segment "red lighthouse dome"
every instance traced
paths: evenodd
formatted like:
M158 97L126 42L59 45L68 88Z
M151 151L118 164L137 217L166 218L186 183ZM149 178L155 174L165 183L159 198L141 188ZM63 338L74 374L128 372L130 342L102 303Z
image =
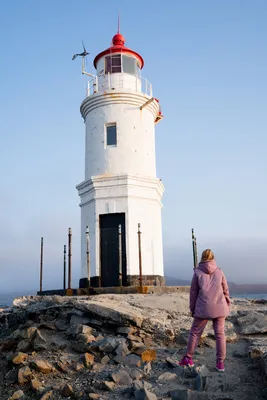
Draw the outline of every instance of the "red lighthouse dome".
M123 35L118 32L114 36L112 40L112 45L108 48L97 55L94 60L94 67L97 68L97 64L100 59L106 56L108 56L118 54L127 55L137 59L138 64L140 69L142 69L144 65L144 61L142 57L136 52L125 46L125 39Z

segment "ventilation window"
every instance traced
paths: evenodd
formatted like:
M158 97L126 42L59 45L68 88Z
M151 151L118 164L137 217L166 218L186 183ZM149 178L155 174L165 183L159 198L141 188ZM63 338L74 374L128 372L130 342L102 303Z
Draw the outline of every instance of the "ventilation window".
M119 54L117 55L107 56L105 59L105 74L110 73L118 73L122 72L121 61L121 54Z
M115 123L114 124L110 124L106 126L106 146L109 147L113 147L117 146L117 127Z

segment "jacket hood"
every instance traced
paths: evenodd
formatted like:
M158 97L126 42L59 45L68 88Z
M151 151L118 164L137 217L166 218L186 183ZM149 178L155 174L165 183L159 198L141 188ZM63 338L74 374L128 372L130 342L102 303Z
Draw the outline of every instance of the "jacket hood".
M209 260L211 261L200 262L198 266L198 270L199 269L205 273L207 274L211 274L218 268L216 263L215 260Z

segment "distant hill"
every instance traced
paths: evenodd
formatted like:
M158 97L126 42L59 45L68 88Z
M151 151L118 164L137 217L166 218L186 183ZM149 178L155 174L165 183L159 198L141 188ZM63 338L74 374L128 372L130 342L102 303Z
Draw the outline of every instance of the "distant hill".
M228 282L229 288L231 294L263 294L267 293L267 283L265 284L241 284L243 285L232 283L234 282ZM166 281L166 285L169 286L190 286L191 282L191 280L183 280L178 278L167 276L165 277Z

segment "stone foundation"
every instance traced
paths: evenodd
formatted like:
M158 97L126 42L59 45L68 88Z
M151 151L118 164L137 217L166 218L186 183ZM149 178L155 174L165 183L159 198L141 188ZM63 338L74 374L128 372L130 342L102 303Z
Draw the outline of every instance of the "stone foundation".
M157 275L143 275L142 280L142 285L145 286L154 286L159 287L165 286L165 279L163 276ZM140 279L139 275L128 275L127 278L127 282L126 286L129 286L136 287L140 286ZM90 286L95 288L100 287L101 287L101 281L100 277L96 276L90 278ZM84 289L89 287L89 283L87 278L81 278L79 282L79 288L84 288Z

